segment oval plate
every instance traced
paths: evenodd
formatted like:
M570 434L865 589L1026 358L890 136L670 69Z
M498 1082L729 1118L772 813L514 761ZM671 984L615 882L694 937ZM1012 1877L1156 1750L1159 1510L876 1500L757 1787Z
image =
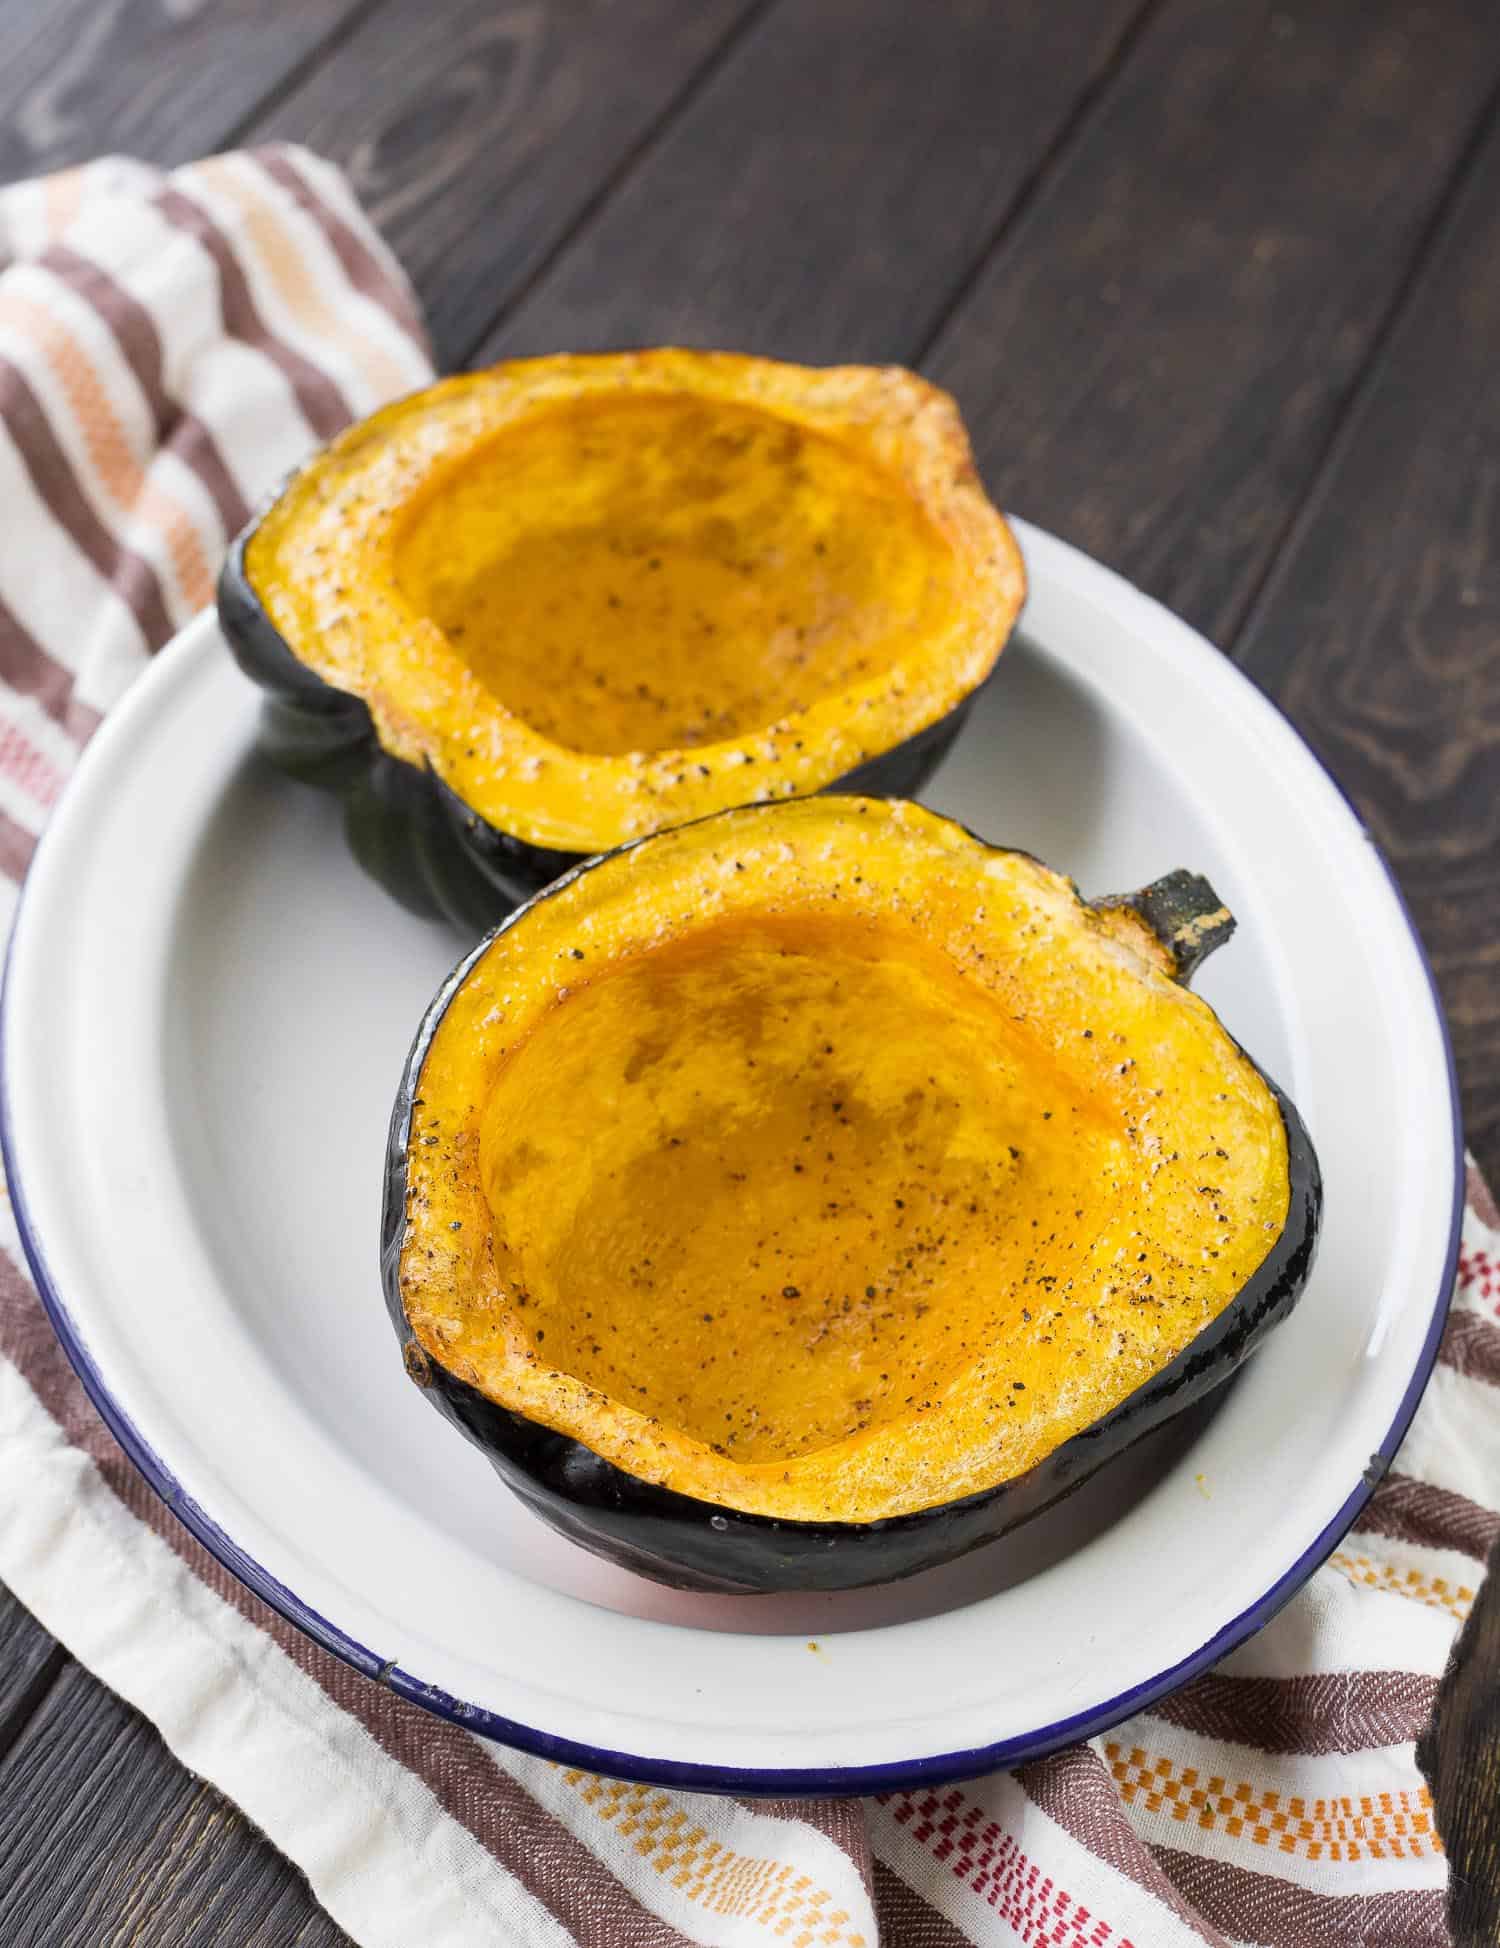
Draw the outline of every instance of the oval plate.
M384 1316L376 1259L385 1124L411 1033L464 942L400 912L363 878L346 852L332 801L274 778L254 754L257 702L205 615L164 651L92 742L37 854L14 931L0 1027L4 1148L21 1233L54 1325L110 1428L184 1521L240 1578L326 1647L420 1704L516 1746L624 1777L737 1792L840 1794L973 1775L1107 1727L1222 1655L1292 1595L1349 1525L1405 1430L1433 1362L1456 1263L1463 1161L1449 1047L1420 946L1381 858L1337 789L1282 717L1200 636L1096 563L1018 522L1033 587L1022 629L927 798L988 838L1035 852L1095 894L1140 885L1181 864L1207 872L1240 919L1240 933L1199 984L1230 1029L1297 1101L1319 1147L1328 1192L1322 1254L1302 1306L1213 1407L1155 1438L1016 1536L905 1584L829 1597L728 1598L675 1594L592 1559L532 1519L407 1382Z

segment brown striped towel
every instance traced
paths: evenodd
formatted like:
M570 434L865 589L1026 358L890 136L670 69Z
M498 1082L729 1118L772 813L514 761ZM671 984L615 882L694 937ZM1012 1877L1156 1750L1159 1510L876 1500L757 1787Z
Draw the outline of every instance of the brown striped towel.
M1258 1638L1148 1713L1051 1759L961 1786L847 1802L758 1804L614 1783L491 1746L402 1702L319 1650L235 1583L154 1498L94 1415L42 1316L6 1209L0 1247L0 1576L76 1656L154 1720L181 1759L229 1793L303 1869L335 1919L368 1948L532 1944L955 1948L967 1943L1142 1948L1225 1942L1316 1948L1338 1942L1413 1948L1444 1942L1445 1863L1412 1747L1500 1522L1500 1216L1472 1181L1459 1289L1433 1386L1392 1473L1329 1564ZM154 650L208 601L224 546L266 486L336 427L429 376L424 332L409 287L334 169L304 152L283 148L220 157L168 174L114 159L0 193L0 890L8 917L33 844L83 741Z

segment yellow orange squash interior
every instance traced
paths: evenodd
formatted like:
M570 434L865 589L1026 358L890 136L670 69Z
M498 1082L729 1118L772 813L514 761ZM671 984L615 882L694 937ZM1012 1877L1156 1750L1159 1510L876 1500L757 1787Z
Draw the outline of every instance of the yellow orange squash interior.
M247 543L245 573L292 654L332 685L363 698L390 753L433 769L487 822L533 844L587 852L730 805L817 790L938 721L985 679L1020 608L1024 579L1012 534L979 486L958 412L948 396L898 368L806 368L726 354L674 351L527 360L451 379L385 409L334 442L292 481Z
M909 804L826 797L714 817L603 861L547 895L484 950L447 1005L427 1053L411 1127L400 1290L413 1331L427 1354L498 1402L580 1440L633 1475L737 1509L797 1519L869 1521L945 1502L1019 1475L1121 1401L1193 1340L1246 1283L1280 1233L1289 1206L1286 1131L1273 1093L1203 1002L1172 981L1145 925L1083 906L1068 880Z

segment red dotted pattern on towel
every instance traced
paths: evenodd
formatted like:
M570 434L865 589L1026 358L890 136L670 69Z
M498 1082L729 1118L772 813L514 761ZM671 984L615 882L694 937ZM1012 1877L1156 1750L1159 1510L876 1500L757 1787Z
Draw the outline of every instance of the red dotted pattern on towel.
M992 1907L1030 1948L1132 1948L1132 1943L1082 1905L1033 1863L1010 1834L958 1789L941 1794L880 1794L878 1802L889 1807L896 1822Z
M1458 1284L1461 1289L1472 1294L1500 1317L1500 1260L1488 1252L1478 1248L1461 1252L1458 1264Z
M52 807L60 793L64 779L62 772L26 736L17 724L7 723L0 730L0 772L28 795L38 808L45 811Z

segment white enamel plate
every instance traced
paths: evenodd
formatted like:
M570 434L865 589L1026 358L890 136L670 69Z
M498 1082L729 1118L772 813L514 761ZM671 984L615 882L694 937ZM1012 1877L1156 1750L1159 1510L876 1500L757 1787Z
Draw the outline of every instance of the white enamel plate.
M1420 948L1377 852L1331 781L1275 710L1192 630L1062 543L1021 527L1033 588L1023 627L928 797L988 838L1032 850L1094 893L1132 889L1179 865L1207 872L1241 923L1199 983L1232 1032L1297 1101L1320 1152L1328 1197L1321 1257L1301 1307L1211 1410L1169 1430L1023 1532L946 1568L882 1590L809 1598L679 1596L593 1559L537 1523L408 1382L386 1320L376 1268L386 1122L411 1034L464 942L395 908L348 857L333 801L275 778L254 755L257 701L205 616L163 653L91 746L37 857L16 924L1 1025L7 1162L33 1268L74 1363L128 1452L194 1531L251 1586L326 1646L420 1703L519 1746L627 1776L738 1791L840 1792L971 1774L1104 1727L1218 1657L1281 1604L1336 1543L1404 1430L1430 1368L1454 1270L1461 1164L1449 1051Z

